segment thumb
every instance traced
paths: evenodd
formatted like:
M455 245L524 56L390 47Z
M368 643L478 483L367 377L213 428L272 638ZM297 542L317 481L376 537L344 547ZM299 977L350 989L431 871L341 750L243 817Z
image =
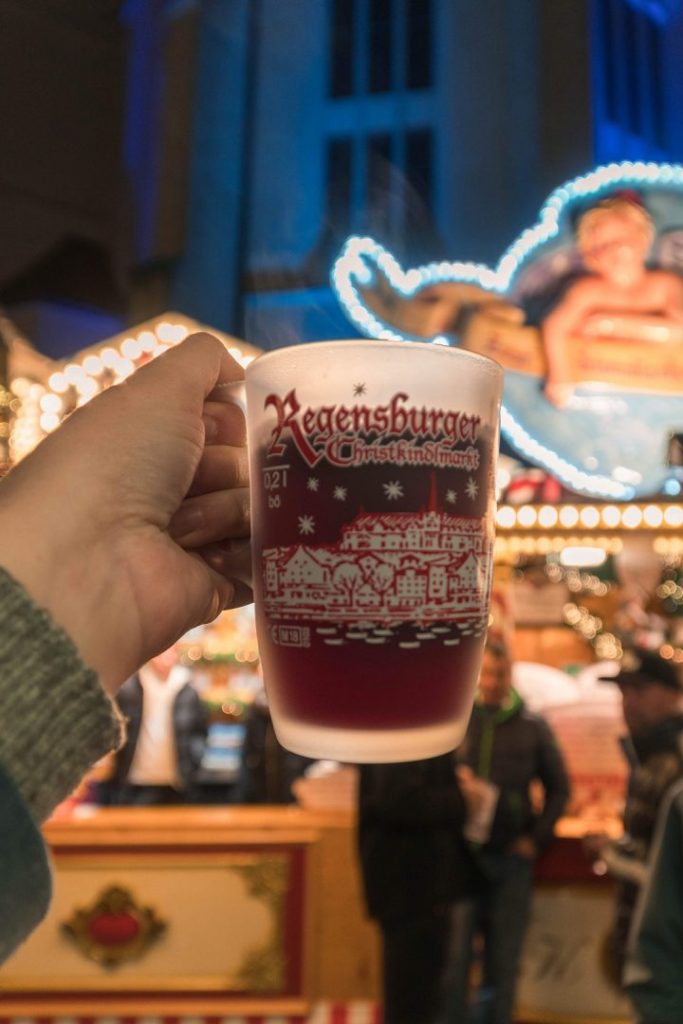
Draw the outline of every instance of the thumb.
M183 581L184 598L181 614L181 621L176 624L176 632L181 635L196 626L211 622L225 609L234 606L236 595L236 581L231 580L209 567L197 553L187 553L187 567Z

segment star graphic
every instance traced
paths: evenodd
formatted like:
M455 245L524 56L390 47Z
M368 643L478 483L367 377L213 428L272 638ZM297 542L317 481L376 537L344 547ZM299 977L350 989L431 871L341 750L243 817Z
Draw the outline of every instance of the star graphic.
M365 394L367 389L366 384L362 383L358 383L353 386L353 392L354 396L360 396Z
M307 483L307 488L311 491L318 491L319 483L319 479L314 477L309 477Z
M446 502L453 504L457 501L457 493L453 489L449 489L446 493Z
M392 500L403 497L403 487L397 480L383 485L386 498Z
M473 500L475 499L478 493L478 485L473 478L469 478L466 488L466 492L469 498Z
M336 486L334 489L333 496L336 500L343 501L347 498L347 488L340 486Z
M298 517L298 528L301 535L308 535L314 533L315 527L315 521L312 515L304 515Z

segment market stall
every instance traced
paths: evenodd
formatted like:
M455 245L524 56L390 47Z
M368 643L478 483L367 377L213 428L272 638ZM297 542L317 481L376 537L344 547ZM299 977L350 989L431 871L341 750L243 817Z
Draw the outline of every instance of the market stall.
M190 334L207 329L221 340L233 358L245 366L260 352L252 345L202 324L180 313L168 312L104 340L63 360L52 360L37 353L6 319L0 322L2 350L6 352L6 367L0 367L0 397L6 393L7 401L0 402L0 409L7 420L8 456L11 462L19 461L45 436L57 427L66 415L104 389L125 379L140 366L180 342Z
M377 936L362 916L350 810L309 811L298 808L240 808L108 809L47 824L45 831L55 863L55 896L48 918L0 971L0 1003L4 1018L120 1016L132 1021L153 1016L207 1018L241 1017L304 1020L320 1002L373 1001L378 989Z

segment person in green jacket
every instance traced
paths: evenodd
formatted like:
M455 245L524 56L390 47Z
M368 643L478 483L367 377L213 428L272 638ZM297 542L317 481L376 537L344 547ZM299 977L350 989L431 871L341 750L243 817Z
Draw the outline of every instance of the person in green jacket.
M225 608L251 602L247 468L243 415L228 399L230 383L242 378L243 371L214 336L198 333L78 409L0 482L0 949L2 963L44 916L50 900L50 867L38 826L100 756L120 744L123 727L111 699L120 685L146 660L168 647L193 626L210 621Z
M470 898L454 904L444 1023L463 1024L468 1020L480 1024L512 1024L518 966L530 910L535 857L552 841L555 825L569 798L569 782L563 759L550 727L541 716L530 711L512 685L511 662L504 646L489 640L484 654L477 697L464 741L458 752L460 785L473 806L479 793L482 812L465 829L474 851L475 877ZM481 986L475 994L469 992L469 977L476 935L483 939L483 973ZM540 783L543 793L543 808L537 812L531 801L531 784Z

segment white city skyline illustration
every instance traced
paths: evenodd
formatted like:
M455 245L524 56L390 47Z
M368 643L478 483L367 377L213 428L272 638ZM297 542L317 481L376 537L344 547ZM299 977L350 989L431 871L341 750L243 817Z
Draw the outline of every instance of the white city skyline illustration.
M490 585L491 545L482 516L453 516L433 508L421 513L359 513L350 524L343 527L339 542L331 545L298 544L266 549L263 553L264 607L270 619L326 620L352 623L369 618L382 623L455 621L460 623L481 617Z

